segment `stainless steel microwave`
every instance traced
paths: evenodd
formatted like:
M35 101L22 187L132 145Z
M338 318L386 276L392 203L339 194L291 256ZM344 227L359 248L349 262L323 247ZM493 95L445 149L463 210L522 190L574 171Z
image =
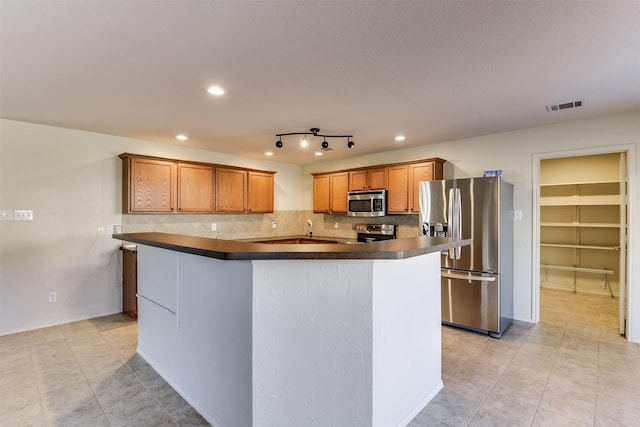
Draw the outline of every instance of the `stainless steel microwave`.
M387 190L382 189L380 190L360 191L348 192L347 197L348 210L347 215L357 217L369 217L386 216L386 210Z

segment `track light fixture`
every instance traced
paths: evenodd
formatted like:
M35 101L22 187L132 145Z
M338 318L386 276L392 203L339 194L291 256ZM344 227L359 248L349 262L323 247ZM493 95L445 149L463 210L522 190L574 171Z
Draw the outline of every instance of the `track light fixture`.
M276 136L278 139L275 144L278 149L283 147L282 136L300 135L304 135L304 140L308 141L307 136L322 137L323 141L321 144L322 150L327 151L333 150L329 146L329 142L326 141L327 138L347 138L347 146L350 150L355 146L355 142L352 139L354 135L330 135L320 134L320 128L310 128L308 132L295 132L276 134Z

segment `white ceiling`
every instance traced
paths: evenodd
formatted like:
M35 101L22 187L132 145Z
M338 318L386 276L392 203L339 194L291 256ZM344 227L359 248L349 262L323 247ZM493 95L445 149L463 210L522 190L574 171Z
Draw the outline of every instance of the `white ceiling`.
M0 1L0 114L4 118L182 145L261 159L267 149L275 151L273 160L303 164L597 116L640 109L640 1L568 2L354 1L268 1ZM296 146L299 138L284 138L285 149L275 150L276 133L304 131L317 126L323 133L354 134L355 148L347 150L346 139L328 140L335 149L318 158ZM582 108L551 113L544 106L584 99ZM228 93L218 99L206 94L205 88L213 83L223 86ZM186 133L190 139L183 143L174 139L176 133ZM403 143L393 142L396 134L407 135Z

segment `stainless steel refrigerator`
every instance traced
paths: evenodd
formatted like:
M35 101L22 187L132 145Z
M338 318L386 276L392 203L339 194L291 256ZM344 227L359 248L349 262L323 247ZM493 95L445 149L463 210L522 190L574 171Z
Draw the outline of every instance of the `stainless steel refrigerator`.
M498 339L511 323L513 316L513 186L495 176L488 177L420 182L420 222L423 235L460 237L472 240L471 245L443 252L441 261L442 321L447 324L486 333Z

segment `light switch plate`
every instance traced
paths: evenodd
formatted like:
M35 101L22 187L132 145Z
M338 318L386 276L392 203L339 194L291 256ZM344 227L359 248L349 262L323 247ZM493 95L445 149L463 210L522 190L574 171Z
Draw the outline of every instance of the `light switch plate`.
M0 221L13 221L13 211L11 210L0 210Z

